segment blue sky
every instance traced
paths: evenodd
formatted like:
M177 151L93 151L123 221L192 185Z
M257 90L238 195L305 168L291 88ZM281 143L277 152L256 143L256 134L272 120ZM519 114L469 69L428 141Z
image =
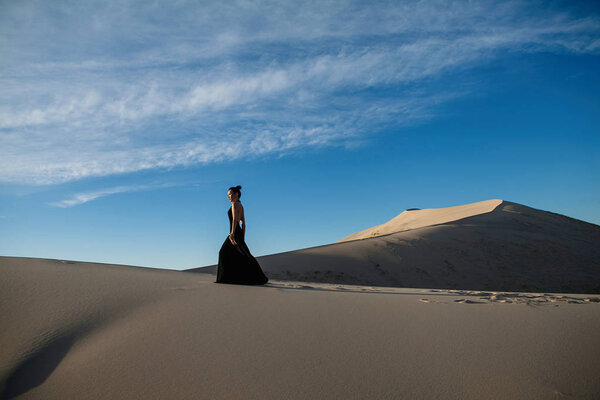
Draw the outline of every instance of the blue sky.
M179 269L215 264L228 229L226 189L241 184L248 225L247 242L255 256L332 243L351 233L388 221L407 208L443 207L499 198L600 224L600 9L595 2L443 2L353 2L347 1L283 2L101 1L3 1L0 7L0 255L58 258Z

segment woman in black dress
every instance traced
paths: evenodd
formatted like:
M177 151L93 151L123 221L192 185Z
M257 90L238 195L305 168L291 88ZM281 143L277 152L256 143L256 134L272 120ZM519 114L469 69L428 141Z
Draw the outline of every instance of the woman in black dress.
M230 233L223 244L219 252L219 258L216 283L252 284L256 285L268 283L268 279L264 274L258 262L251 254L244 240L246 228L246 224L244 214L244 209L239 199L241 196L241 186L228 188L228 198L232 205L228 211L228 215L230 223ZM239 226L241 221L243 227Z

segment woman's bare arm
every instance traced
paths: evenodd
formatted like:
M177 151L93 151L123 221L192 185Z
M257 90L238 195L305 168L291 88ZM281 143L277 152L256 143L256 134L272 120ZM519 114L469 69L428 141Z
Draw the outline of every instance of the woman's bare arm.
M244 218L242 216L241 222L242 220L242 231L241 229L242 235L242 239L245 240L246 223Z
M239 222L242 221L243 225L241 229L242 237L245 235L245 222L243 208L240 203L234 203L232 207L232 217L233 221L231 229L231 233L229 235L230 240L232 244L237 245L234 234L235 234L235 230Z
M243 206L241 206L241 215L240 219L242 227L242 232L245 233L246 227L246 223L245 219Z
M232 209L232 215L233 221L231 231L231 235L233 235L237 226L237 225L243 217L243 210L241 209L241 205L238 203L234 203Z

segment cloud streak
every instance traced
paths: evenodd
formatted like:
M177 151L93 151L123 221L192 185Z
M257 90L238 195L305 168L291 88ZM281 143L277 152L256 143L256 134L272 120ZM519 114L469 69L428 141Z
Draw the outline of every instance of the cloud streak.
M175 186L174 184L162 184L158 185L145 185L121 186L76 194L70 198L55 202L49 203L50 206L64 208L76 206L101 198L116 194L130 192L153 190Z
M340 2L270 5L265 3L241 1L227 6L183 1L159 6L135 1L126 2L117 10L103 3L60 3L52 6L24 1L3 5L0 21L0 51L7 55L0 63L0 181L36 184L55 184L89 177L112 175L157 168L172 168L272 155L282 155L307 147L348 146L358 138L371 135L392 122L397 128L433 117L438 104L469 93L464 88L435 86L435 80L491 61L507 52L528 53L543 51L577 54L600 54L600 17L580 16L519 2L482 2L476 3L419 2L368 4Z

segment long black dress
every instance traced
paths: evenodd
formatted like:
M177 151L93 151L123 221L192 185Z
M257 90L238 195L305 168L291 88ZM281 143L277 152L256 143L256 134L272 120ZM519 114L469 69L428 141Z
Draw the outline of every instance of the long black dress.
M238 222L234 233L234 237L237 245L233 245L228 236L225 240L219 252L219 258L216 283L229 283L258 285L267 283L268 279L264 274L258 262L251 254L244 240L244 235ZM233 222L231 207L228 211L228 215L230 223L230 233Z

